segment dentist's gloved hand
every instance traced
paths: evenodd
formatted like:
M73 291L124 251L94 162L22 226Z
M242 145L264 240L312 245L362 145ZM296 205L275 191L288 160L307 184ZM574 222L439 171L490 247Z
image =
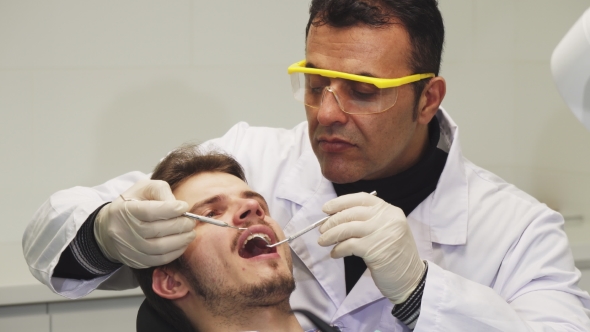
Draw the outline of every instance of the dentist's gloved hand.
M318 240L318 245L325 246L336 244L331 253L332 258L338 258L353 255L363 258L370 271L376 285L379 289L392 303L397 304L404 302L411 294L419 283L425 268L424 262L420 259L417 248L403 212L400 208L389 204L379 198L366 193L357 193L339 197L328 202L323 207L323 211L328 214L336 214L329 218L319 229L322 234Z
M94 230L95 237L102 252L109 260L122 263L133 268L144 268L166 264L179 257L196 236L194 229L196 221L180 216L189 209L187 202L176 200L168 184L164 181L150 180L141 180L121 195L128 201L120 197L101 209L95 219ZM140 201L129 201L129 199L135 199Z

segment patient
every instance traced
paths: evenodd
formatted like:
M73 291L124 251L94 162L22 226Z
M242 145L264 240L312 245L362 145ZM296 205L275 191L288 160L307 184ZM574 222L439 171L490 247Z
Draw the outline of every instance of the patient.
M263 197L252 191L246 183L242 168L233 158L219 153L199 153L194 146L187 146L174 151L161 161L151 177L168 182L176 198L187 202L191 207L190 212L224 221L231 225L249 228L245 231L198 222L195 229L197 236L180 258L164 266L133 270L148 301L161 316L179 331L303 331L291 310L289 298L295 286L292 274L291 254L288 245L280 245L276 248L267 248L261 239L252 238L253 233L259 235L274 243L285 237L280 227L269 215L268 207Z

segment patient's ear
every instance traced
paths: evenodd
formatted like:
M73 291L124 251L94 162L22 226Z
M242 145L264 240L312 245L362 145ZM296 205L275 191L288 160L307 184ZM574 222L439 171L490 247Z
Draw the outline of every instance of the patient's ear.
M152 280L152 288L155 293L161 297L171 300L178 299L184 297L189 292L188 286L184 278L182 278L181 274L168 268L158 267L153 271Z

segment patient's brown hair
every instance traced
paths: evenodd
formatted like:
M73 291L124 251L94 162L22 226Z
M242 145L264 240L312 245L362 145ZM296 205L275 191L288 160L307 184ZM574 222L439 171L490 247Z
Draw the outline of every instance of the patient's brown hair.
M173 190L179 186L188 178L195 175L206 172L218 172L227 173L235 176L246 182L243 169L239 163L232 157L226 154L218 152L201 152L197 145L185 145L169 153L156 167L151 177L152 180L162 180L167 182ZM154 270L159 267L152 267L144 269L132 269L135 276L148 302L160 316L178 331L194 331L194 329L185 315L182 310L171 301L158 296L152 289L152 278ZM182 256L163 267L178 271L189 271L187 263Z

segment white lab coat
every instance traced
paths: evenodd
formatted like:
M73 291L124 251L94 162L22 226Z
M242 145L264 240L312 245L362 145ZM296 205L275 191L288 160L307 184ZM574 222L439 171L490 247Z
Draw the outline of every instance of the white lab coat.
M466 160L461 153L457 127L442 108L437 114L441 127L440 147L449 152L448 159L435 191L407 217L422 258L428 261L429 269L416 331L590 331L590 296L576 286L581 274L575 267L560 215L513 186ZM272 215L282 226L287 236L324 216L321 209L322 204L336 196L331 183L322 176L319 165L308 141L307 124L302 123L291 130L249 127L246 123L238 123L225 136L205 143L206 149L218 149L231 153L244 166L249 185L267 199ZM375 286L367 270L347 297L345 291L343 259L330 259L330 249L317 245L318 231L314 230L291 242L297 287L291 298L292 308L305 308L348 331L407 331L391 314L392 305ZM80 226L98 206L113 199L145 174L133 171L94 188L77 187L55 193L39 210L27 229L23 241L24 252L32 273L55 292L73 298L84 296L96 288L120 289L134 286L126 267L108 276L85 281L50 278L62 251L74 237ZM302 320L305 329L311 327Z

